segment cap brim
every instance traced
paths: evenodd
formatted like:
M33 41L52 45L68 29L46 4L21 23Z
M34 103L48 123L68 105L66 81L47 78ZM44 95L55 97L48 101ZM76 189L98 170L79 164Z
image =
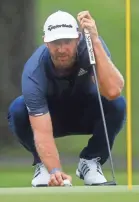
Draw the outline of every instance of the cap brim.
M74 35L70 34L69 35L67 34L68 35L62 34L64 35L60 34L58 37L58 35L54 36L54 35L47 37L48 36L44 36L44 42L50 42L60 39L75 39L79 37L79 33L75 33L77 34L72 34Z

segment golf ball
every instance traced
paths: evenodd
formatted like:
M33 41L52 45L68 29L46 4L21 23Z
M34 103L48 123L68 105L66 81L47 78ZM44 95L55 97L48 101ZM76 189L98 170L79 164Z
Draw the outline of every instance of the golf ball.
M72 186L71 182L67 179L62 182L64 182L64 186Z

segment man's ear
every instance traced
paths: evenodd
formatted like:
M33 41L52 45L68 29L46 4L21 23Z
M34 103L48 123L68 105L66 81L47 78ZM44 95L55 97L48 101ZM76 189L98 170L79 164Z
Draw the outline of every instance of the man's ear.
M45 35L43 35L42 37L44 44L45 42L44 41Z
M49 45L45 42L44 41L44 36L45 38L44 34L42 37L43 41L46 46L47 48L48 46Z
M48 47L48 43L44 42L46 46L47 47Z
M45 38L44 34L42 37L44 43L44 36Z

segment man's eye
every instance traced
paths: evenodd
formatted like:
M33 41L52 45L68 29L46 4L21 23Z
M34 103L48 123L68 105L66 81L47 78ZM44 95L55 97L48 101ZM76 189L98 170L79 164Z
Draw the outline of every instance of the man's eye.
M60 40L56 40L52 42L50 42L54 45L68 44L71 42L71 39L64 39Z
M68 44L71 42L71 39L65 39L65 43Z
M59 44L60 43L59 40L55 40L55 41L50 42L55 45Z
M60 41L55 41L54 43L55 45L59 45L60 43Z

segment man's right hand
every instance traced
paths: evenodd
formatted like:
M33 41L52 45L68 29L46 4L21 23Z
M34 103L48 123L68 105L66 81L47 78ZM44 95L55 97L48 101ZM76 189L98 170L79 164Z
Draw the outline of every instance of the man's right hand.
M62 181L66 180L70 180L68 181L72 182L72 177L71 176L66 174L63 172L58 171L55 173L50 175L50 180L48 184L50 186L64 186L64 182Z

